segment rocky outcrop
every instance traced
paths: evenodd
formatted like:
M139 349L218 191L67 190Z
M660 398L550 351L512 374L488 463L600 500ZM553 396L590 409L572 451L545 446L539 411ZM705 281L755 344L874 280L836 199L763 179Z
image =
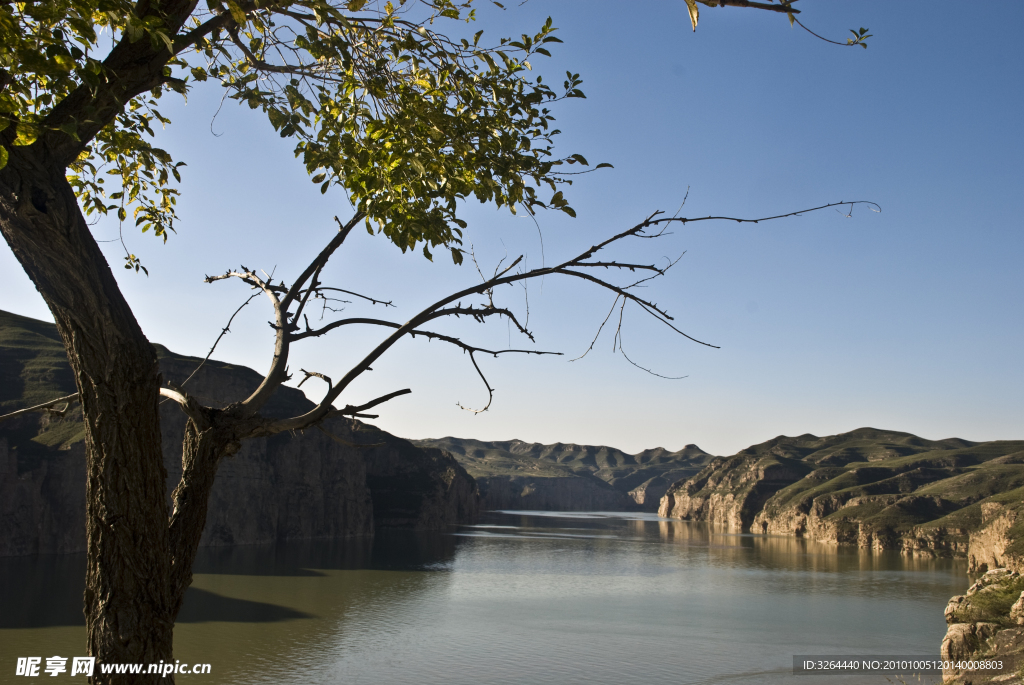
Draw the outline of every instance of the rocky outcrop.
M981 504L982 527L978 530L970 533L967 554L969 565L969 572L984 572L990 569L1005 567L1024 574L1024 559L1010 551L1016 539L1014 528L1018 524L1020 508L995 502Z
M474 520L479 507L476 484L455 459L439 450L426 450L354 420L333 419L317 430L245 441L239 452L221 463L211 495L207 521L200 546L218 546L372 535L375 528L441 529L453 523ZM64 419L36 413L0 423L0 556L84 552L85 462L80 413L72 409ZM261 380L255 371L211 361L187 382L186 389L210 406L221 406L248 396ZM181 475L181 444L186 418L174 403L161 405L161 425L168 498ZM263 411L268 416L300 415L313 406L299 390L282 387ZM179 357L159 348L164 378L180 384L192 373L199 360ZM73 392L73 388L56 388L62 394Z
M628 494L644 511L656 511L660 505L660 500L666 493L676 479L664 476L656 476L646 481L629 491Z
M747 530L766 501L779 490L801 479L810 470L808 466L784 457L765 457L755 454L742 453L730 458L715 458L693 478L673 485L662 498L658 512L662 517L704 521L736 531Z
M952 597L945 611L948 628L941 645L941 656L944 661L953 662L953 667L943 670L944 682L950 685L980 685L1024 682L1024 622L1018 605L1024 606L1024 579L1016 572L1005 569L995 569L986 573L963 595ZM956 662L973 662L1001 662L1000 669L970 670L958 666Z
M501 475L478 479L482 508L490 510L516 509L521 510L590 511L629 511L641 508L631 498L598 478L575 475L563 477L546 477Z

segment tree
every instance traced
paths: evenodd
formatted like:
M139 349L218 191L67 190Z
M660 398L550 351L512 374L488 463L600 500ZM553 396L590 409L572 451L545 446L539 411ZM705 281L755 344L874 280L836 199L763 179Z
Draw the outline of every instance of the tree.
M581 155L556 158L550 103L581 96L579 75L570 73L557 91L530 75L530 61L558 41L550 21L534 34L483 48L480 33L460 39L434 28L443 22L474 18L470 0L402 0L379 7L362 0L209 0L203 5L187 0L61 0L50 3L0 3L0 232L50 308L69 355L85 420L87 461L87 570L85 608L90 654L107 663L170 661L174 619L188 581L217 459L237 448L238 440L282 428L260 422L259 408L284 379L288 337L315 333L294 329L309 298L323 292L316 278L323 263L359 222L384 235L401 249L448 250L456 264L463 260L457 202L471 197L511 209L547 207L574 214L558 187L571 181L565 168L588 164ZM174 228L179 163L151 142L153 123L168 123L157 108L160 96L210 80L220 81L231 97L263 111L280 135L293 138L305 168L325 193L332 184L341 187L355 203L356 214L290 289L243 270L234 274L271 296L277 310L278 353L261 388L238 407L220 414L191 402L187 394L162 387L154 349L142 333L88 227L86 215L112 213L166 240ZM171 512L165 501L157 401L162 392L187 409L191 420L183 445L184 472ZM796 14L788 1L779 5L731 0L699 0L706 5L740 5ZM302 420L310 425L332 411L329 402ZM462 310L446 312L485 318L502 311ZM348 383L343 379L327 393L332 402ZM142 264L129 253L123 266L138 271ZM545 202L538 195L545 186L553 193ZM407 323L392 335L414 332ZM355 415L369 406L340 410ZM696 27L696 5L687 0Z

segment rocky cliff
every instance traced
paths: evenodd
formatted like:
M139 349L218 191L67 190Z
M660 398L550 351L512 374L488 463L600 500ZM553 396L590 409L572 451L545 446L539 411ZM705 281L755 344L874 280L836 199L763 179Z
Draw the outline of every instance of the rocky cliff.
M898 549L908 553L929 556L968 556L973 570L1005 565L1010 557L1021 553L1012 542L1024 538L1024 519L1018 517L1019 504L1024 496L1024 441L999 441L975 443L957 439L929 441L904 433L866 428L835 436L781 437L746 449L733 457L713 459L700 473L671 487L661 501L661 516L705 521L755 533L798 536L829 543L857 545L875 549Z
M368 535L377 527L400 527L431 531L474 518L479 508L475 482L451 456L439 450L425 450L357 421L336 418L319 429L244 442L239 453L223 462L217 474L201 545L213 546ZM0 423L0 556L84 551L85 467L81 415L73 408L65 417L34 413ZM75 391L54 326L0 311L0 415ZM260 383L260 376L250 369L209 361L184 387L212 407L245 398ZM169 401L160 407L168 498L181 474L180 451L186 416ZM278 417L307 411L312 405L299 390L282 387L263 412ZM166 379L181 384L201 360L181 357L158 347L162 371Z
M944 671L944 682L948 685L978 685L1024 683L1024 579L1018 572L1007 569L994 569L987 572L963 595L953 597L946 607L945 614L948 627L941 646L942 660L952 662L989 662L989 669L970 669L955 666Z
M662 496L673 482L697 473L712 457L694 444L675 452L660 448L646 450L638 454L629 454L611 447L560 443L549 445L519 441L484 441L448 437L415 441L418 446L444 449L452 453L480 485L483 509L602 510L623 511L636 510L655 511Z
M715 458L698 474L669 488L661 500L658 512L662 517L705 521L737 531L749 529L754 518L760 511L766 500L783 487L800 480L811 468L796 460L777 455L767 456L741 453L729 458Z

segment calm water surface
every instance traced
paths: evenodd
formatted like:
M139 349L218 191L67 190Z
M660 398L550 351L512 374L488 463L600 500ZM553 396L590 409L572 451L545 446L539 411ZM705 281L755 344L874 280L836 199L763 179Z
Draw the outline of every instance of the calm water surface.
M943 608L951 595L964 592L969 583L963 561L927 560L816 545L793 539L722 534L702 524L661 520L652 515L603 513L493 512L478 525L461 527L447 534L379 534L374 540L202 550L195 578L176 630L175 657L185 662L212 664L212 676L178 676L178 683L497 685L743 684L886 683L886 677L847 676L817 677L791 675L793 654L936 655L944 632ZM85 655L81 610L83 556L0 559L0 682L28 682L13 676L16 656Z

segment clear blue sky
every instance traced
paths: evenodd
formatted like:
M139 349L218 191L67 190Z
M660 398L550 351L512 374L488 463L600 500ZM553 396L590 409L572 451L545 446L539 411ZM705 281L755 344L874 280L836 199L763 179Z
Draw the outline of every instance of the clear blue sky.
M481 6L481 27L491 36L533 31L551 14L564 42L538 69L560 82L566 68L581 73L587 98L557 108L562 150L616 166L584 177L567 193L580 218L541 215L544 257L549 263L621 230L657 208L674 212L690 188L684 215L766 216L838 200L869 199L883 206L881 215L856 207L852 219L832 210L767 224L700 223L680 229L659 245L646 240L620 254L640 259L686 254L675 269L646 293L673 314L685 331L722 349L700 347L626 309L625 348L638 363L685 380L668 381L645 374L612 353L607 333L585 360L566 362L585 349L612 302L610 295L550 278L529 288L530 322L540 349L563 350L567 357L482 360L497 393L491 411L474 417L455 404L481 405L487 397L466 357L437 343L407 342L383 359L340 401L356 403L403 386L415 392L383 407L378 425L402 437L464 437L612 445L630 451L695 443L716 454L728 454L779 434L832 434L867 425L913 432L927 438L1024 438L1024 191L1024 58L1018 48L1024 3L1005 1L964 6L963 2L803 0L803 20L818 33L844 41L849 28L867 26L874 35L867 50L831 46L789 26L784 17L752 10L705 8L698 32L691 33L682 0L634 3L581 0L535 0L504 12ZM123 270L119 243L103 244L146 334L180 353L202 356L247 292L241 283L202 284L203 276L243 264L291 279L335 231L331 216L350 216L347 201L335 190L323 198L261 115L228 102L211 125L221 92L211 85L163 108L175 123L158 137L177 158L186 162L179 232L164 246L147 235L127 233L128 246L150 269L149 279ZM382 238L356 233L328 271L333 283L397 302L386 314L403 322L423 305L478 278L472 269L401 254ZM537 228L530 221L474 204L466 208L470 239L484 265L523 252L533 266L542 260ZM264 371L272 348L267 304L257 300L245 310L214 356ZM292 365L339 376L376 338L344 333L296 348ZM0 248L0 308L49 320L49 313L5 245ZM508 344L507 327L460 324L451 329L483 344ZM117 223L103 222L94 231L100 241L117 238ZM522 306L522 292L509 289L502 302Z

